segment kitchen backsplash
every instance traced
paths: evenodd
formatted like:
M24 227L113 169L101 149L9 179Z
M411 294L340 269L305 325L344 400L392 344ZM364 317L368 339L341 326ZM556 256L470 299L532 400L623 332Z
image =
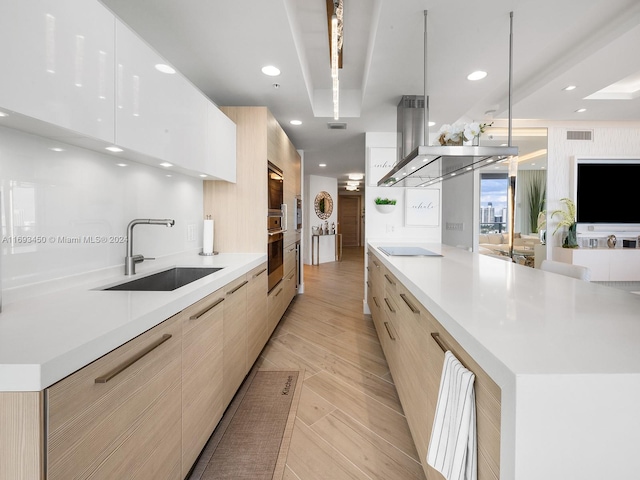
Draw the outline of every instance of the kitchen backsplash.
M175 218L175 226L171 228L144 225L135 227L134 252L150 257L159 257L200 248L202 243L203 198L201 180L172 172L168 169L155 168L126 160L114 155L98 153L7 128L0 127L0 174L2 202L2 260L1 265L2 287L5 292L9 289L124 264L127 225L134 218Z

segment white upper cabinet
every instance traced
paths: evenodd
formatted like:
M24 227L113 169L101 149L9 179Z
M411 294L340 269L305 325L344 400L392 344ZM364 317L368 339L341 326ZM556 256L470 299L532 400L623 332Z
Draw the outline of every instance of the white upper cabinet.
M207 152L206 163L213 176L220 180L236 183L236 124L213 104L211 102L208 106L207 139Z
M235 124L179 72L164 73L156 66L168 63L102 4L94 0L0 0L0 30L3 40L0 44L0 109L10 114L1 124L101 152L105 147L114 144L126 150L118 156L153 165L169 161L178 172L193 176L204 175L213 178L235 182L236 158Z
M204 96L179 73L164 73L157 68L158 65L164 65L168 63L125 25L118 21L116 27L116 144L124 148L168 162L178 164L184 168L200 172L204 164L206 145L207 105Z
M0 28L3 40L0 44L0 62L3 71L0 77L0 108L11 111L77 132L92 138L114 142L114 40L115 16L98 2L83 0L41 0L15 1L3 0L0 15Z

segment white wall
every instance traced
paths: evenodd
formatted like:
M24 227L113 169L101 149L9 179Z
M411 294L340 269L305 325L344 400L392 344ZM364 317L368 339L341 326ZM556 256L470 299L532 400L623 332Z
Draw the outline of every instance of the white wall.
M337 180L336 178L311 175L304 176L304 199L305 219L309 219L304 223L304 238L303 245L304 255L303 264L311 264L311 259L312 235L311 227L324 224L325 220L321 220L315 213L314 201L317 194L323 191L329 192L333 200L333 210L331 216L326 219L330 228L332 221L337 227L338 221L338 200ZM335 236L332 235L324 237L319 237L319 263L331 262L335 261Z
M6 293L10 289L48 280L124 264L126 227L133 218L175 218L174 228L146 225L136 226L134 252L151 258L202 248L202 223L203 213L202 180L125 160L126 167L116 166L122 161L116 156L102 154L10 129L0 127L0 173L2 208L2 285ZM65 148L62 152L51 151L53 145ZM11 243L11 235L18 235L16 242Z
M405 187L381 187L373 186L379 179L370 178L370 163L372 151L375 151L374 158L381 159L387 159L387 163L394 164L396 160L396 133L367 133L365 137L367 156L366 160L365 175L366 186L364 207L365 211L365 241L379 241L396 240L400 242L415 242L440 243L441 239L441 226L431 227L419 227L405 226ZM376 210L374 200L377 197L393 199L397 200L396 207L392 213L384 214Z
M625 157L638 157L640 153L640 125L633 124L621 125L596 125L589 123L578 123L560 126L552 125L548 126L548 151L547 202L546 207L547 211L563 208L560 199L566 197L573 198L572 185L572 167L575 157L600 157L604 158ZM553 247L561 245L561 233L559 232L554 236L550 235L556 229L557 220L547 217L547 258L552 258ZM593 130L593 141L569 140L565 139L567 130Z

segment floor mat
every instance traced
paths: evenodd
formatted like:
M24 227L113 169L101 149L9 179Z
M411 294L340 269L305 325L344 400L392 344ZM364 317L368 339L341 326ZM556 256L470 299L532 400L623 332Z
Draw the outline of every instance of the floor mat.
M283 474L300 391L303 375L298 371L258 370L247 378L210 439L192 473L188 480L205 480L240 479L263 480L281 479Z

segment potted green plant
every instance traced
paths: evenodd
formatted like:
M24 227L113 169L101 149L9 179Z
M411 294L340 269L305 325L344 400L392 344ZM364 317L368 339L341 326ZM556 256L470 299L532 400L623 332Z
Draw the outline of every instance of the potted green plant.
M574 202L568 198L562 198L560 201L564 203L566 207L566 210L554 210L551 214L552 219L555 215L559 215L560 219L553 233L554 234L562 227L567 227L567 234L563 241L562 248L578 248L576 228L576 207Z
M381 213L386 214L391 212L395 209L396 201L395 199L391 199L378 197L374 200L377 210Z

